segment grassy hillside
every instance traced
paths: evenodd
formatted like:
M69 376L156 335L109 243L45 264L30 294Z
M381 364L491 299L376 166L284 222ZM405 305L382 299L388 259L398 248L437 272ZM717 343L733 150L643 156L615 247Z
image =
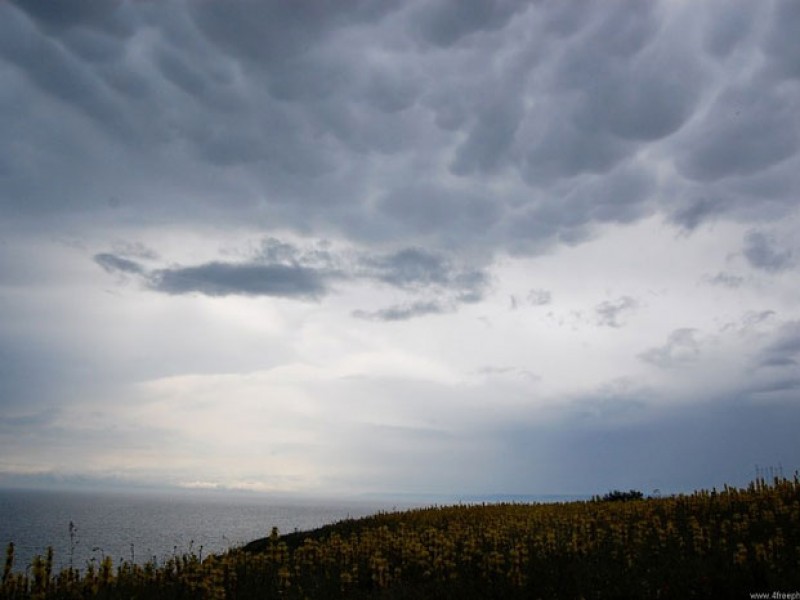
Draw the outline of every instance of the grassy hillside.
M596 598L671 598L706 597L749 598L751 592L795 591L800 589L800 480L755 482L745 489L728 488L675 497L617 502L599 501L552 504L501 504L441 507L375 515L366 519L348 520L310 532L271 536L227 553L202 559L192 555L177 557L160 566L112 565L109 561L80 575L68 570L58 574L51 573L52 558L39 559L29 574L14 574L7 565L0 588L0 598Z

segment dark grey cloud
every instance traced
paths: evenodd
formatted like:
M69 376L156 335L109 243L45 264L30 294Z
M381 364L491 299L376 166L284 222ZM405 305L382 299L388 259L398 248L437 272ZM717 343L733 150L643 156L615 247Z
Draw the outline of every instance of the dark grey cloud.
M0 417L0 435L9 437L13 434L18 435L23 434L30 437L41 434L41 430L46 429L51 427L54 419L53 411L42 411L37 413L30 413L23 416L9 417ZM11 407L7 405L3 407L7 410Z
M406 248L391 253L374 255L361 252L337 252L328 242L322 241L306 246L301 246L268 236L242 260L235 262L216 261L198 265L147 269L138 262L113 253L98 253L93 260L107 272L140 276L148 289L172 295L198 293L210 296L226 296L230 295L286 297L304 300L320 299L328 293L332 283L364 280L377 282L402 290L413 296L436 294L442 301L415 300L375 311L355 310L354 316L384 321L409 319L413 317L454 311L459 304L479 302L488 288L489 278L486 272L473 266L459 267L444 255L417 248ZM152 250L135 245L123 245L123 249L135 256L151 259L157 256Z
M388 321L403 321L422 316L434 314L440 314L453 311L435 301L419 301L409 304L397 305L373 311L369 311L359 310L353 311L352 315L357 318L369 320Z
M720 214L725 212L727 203L720 197L697 196L693 196L684 199L673 208L670 217L672 221L680 225L687 230L693 230L703 223L717 218Z
M419 248L406 248L393 253L374 257L366 256L359 261L359 276L373 279L403 289L419 292L427 290L448 290L454 294L456 299L462 302L475 302L481 300L490 281L486 271L473 267L460 267L443 255Z
M698 359L701 351L700 344L696 338L697 330L690 328L681 328L673 331L668 337L666 343L662 346L649 349L639 355L640 359L655 366L662 368L674 368L690 364Z
M603 177L594 177L578 186L565 197L566 203L576 213L585 215L592 221L626 223L632 222L652 212L651 196L655 188L655 181L651 174L641 169L631 166L626 166L617 169Z
M380 18L392 8L358 0L348 0L338 3L322 3L303 0L289 4L248 0L222 4L208 0L203 0L189 5L193 20L205 35L224 52L251 63L270 65L304 53L312 46L322 41L338 28L370 22Z
M346 270L345 262L346 258L337 255L328 241L321 240L310 246L300 246L272 237L263 239L253 259L268 264L279 264L293 266L301 266L333 272Z
M343 236L364 244L392 242L449 250L540 252L555 243L581 243L600 222L631 222L660 211L688 229L725 214L745 218L748 210L772 220L797 207L798 100L778 84L795 76L793 34L797 10L792 3L712 3L694 11L664 3L588 7L577 3L533 2L459 3L448 0L412 3L402 8L353 0L338 4L204 1L188 3L76 2L55 5L17 1L0 5L0 60L8 64L0 102L0 124L7 133L0 145L1 211L16 219L78 214L86 228L132 221L189 224L211 221ZM739 76L741 57L763 52L764 61ZM678 167L662 190L655 187L664 170L658 165Z
M647 405L646 396L630 395L626 394L621 396L607 395L602 395L595 397L585 397L573 402L570 409L573 418L579 421L605 421L629 417L645 410Z
M399 185L383 194L378 201L377 207L381 215L395 223L424 235L434 235L446 243L453 241L455 246L460 237L475 231L481 227L490 228L502 218L503 208L502 202L488 195L482 196L473 192L457 188L449 188L433 182L416 182Z
M47 382L54 379L55 371L59 356L53 356L54 352L52 348L43 348L41 342L37 344L35 340L25 340L4 331L0 331L0 404L6 415L15 416L18 409L23 409L26 416L30 410L39 410L43 403L47 405L52 401L53 389Z
M583 173L604 174L610 171L628 156L632 150L630 144L613 136L607 132L594 130L582 131L568 115L561 114L553 107L553 117L528 126L525 131L529 139L529 143L522 166L522 175L530 186L537 186L544 182L574 177Z
M119 0L67 0L57 3L47 3L31 2L24 0L12 0L12 3L25 12L41 26L49 30L58 31L75 27L88 27L119 35L125 35L131 33L131 28L124 18L124 4Z
M40 313L15 307L6 307L6 320L0 324L0 412L6 419L37 420L50 420L56 418L58 409L76 399L83 393L107 393L107 387L117 374L113 369L93 369L89 366L93 359L91 348L76 348L72 340L56 335L45 336L40 332L13 327L15 322L27 322L34 314L39 321L44 322L45 316ZM55 328L63 328L63 323L50 321L50 325Z
M156 59L158 68L163 76L188 95L194 97L199 98L205 96L207 92L207 84L205 76L184 59L180 54L166 50L162 50L158 55Z
M506 100L498 104L494 109L488 110L486 115L480 116L471 130L467 139L459 148L451 169L453 173L464 176L477 172L488 172L496 169L504 162L504 156L510 148L521 120L522 114L522 106L509 106Z
M707 20L704 30L703 49L719 59L724 59L739 46L744 42L755 26L756 6L749 2L737 2L734 10L716 10L713 18Z
M581 94L571 120L582 133L603 132L618 139L639 142L660 139L677 131L693 112L702 84L700 74L691 55L673 47L669 55L665 55L661 46L667 39L659 33L658 9L654 3L647 3L633 7L615 3L596 12L596 20L584 35L573 39L561 57L557 78L560 84ZM619 153L627 156L636 149L630 145Z
M793 456L796 429L800 424L800 413L795 402L777 403L768 406L747 394L729 395L724 398L715 398L703 404L680 405L666 408L652 408L647 404L648 396L624 396L616 403L609 399L608 406L622 411L602 413L602 405L589 415L578 413L563 422L540 424L534 419L521 418L501 431L498 437L508 444L506 476L551 482L553 491L571 490L583 493L603 493L611 489L639 489L650 494L656 487L666 492L682 492L737 482L744 486L755 477L753 464L776 464L786 456Z
M144 273L142 266L133 261L116 255L111 253L101 253L94 256L94 261L109 273L117 272L140 275Z
M781 250L774 237L765 232L753 230L747 234L744 241L743 253L748 262L752 267L769 272L779 272L791 268L794 264L793 253L791 249Z
M797 359L800 354L800 322L795 321L784 324L778 331L774 341L761 350L758 361L758 365L762 367L795 367L799 364Z
M149 277L149 286L154 290L172 295L196 292L211 296L243 295L250 296L271 296L310 299L316 299L326 294L328 290L324 275L312 269L282 265L235 264L212 262L203 265L155 270Z
M0 25L0 56L15 66L43 93L77 109L83 117L101 125L109 134L125 138L133 135L134 131L118 97L108 91L90 65L66 51L54 40L37 32L33 24L13 9L6 9ZM29 6L37 3L25 3Z
M470 35L480 32L497 30L506 25L514 13L525 8L526 3L505 0L497 2L487 3L474 0L463 2L452 0L437 0L420 4L412 18L412 33L416 33L427 42L444 47L451 46Z
M629 223L654 212L653 197L655 182L651 174L633 165L624 164L605 174L587 173L570 182L562 182L555 185L549 198L539 203L530 203L517 208L513 217L506 221L502 234L513 251L521 253L533 253L540 252L554 242L577 245L591 238L593 225L605 222Z
M669 68L686 69L680 75L676 72L665 76L663 57L658 55L650 59L634 62L629 73L615 72L608 78L595 79L597 87L585 96L576 118L577 123L584 129L591 129L600 124L611 134L624 140L643 141L655 141L676 132L686 121L692 113L699 96L700 88L697 71L689 57L684 57L679 61L670 60Z
M800 388L800 376L788 376L776 378L765 382L760 382L752 386L752 393L755 395L770 395L774 397L779 396L786 397L786 393L790 394L790 399L795 399Z
M373 271L374 277L382 281L398 287L426 287L432 285L442 285L448 282L450 271L443 257L418 248L407 248L390 255L365 259L365 266Z
M772 12L771 26L764 38L764 47L773 62L772 67L776 70L778 75L787 78L800 79L800 52L795 41L797 29L800 24L800 9L797 4L791 0L778 0L774 5Z
M263 241L256 258L262 261L316 269L330 277L337 277L343 281L367 280L394 287L413 295L436 294L453 304L477 302L482 299L489 286L489 277L487 272L474 264L460 264L452 257L442 253L415 247L409 247L386 253L371 253L362 251L340 252L324 241L304 248L272 238ZM437 312L431 308L438 303L415 301L402 306L386 309L388 315L399 314L413 315Z
M231 295L284 297L303 299L317 299L328 293L328 282L336 274L300 265L273 264L212 262L193 266L176 266L148 271L138 263L109 253L101 253L94 256L95 262L108 272L119 272L127 274L140 275L149 289L171 295L198 293L210 296L227 296Z
M113 244L113 254L119 257L128 257L143 260L155 260L159 258L158 252L140 242L120 241Z
M790 158L796 154L800 143L800 134L798 130L797 101L772 90L750 85L743 88L732 88L723 92L709 109L703 120L692 130L683 153L677 164L682 173L691 179L703 182L711 182L730 176L744 176L757 173Z
M595 307L595 311L598 325L618 328L623 326L627 318L640 304L633 298L628 296L624 296L612 301L605 301Z

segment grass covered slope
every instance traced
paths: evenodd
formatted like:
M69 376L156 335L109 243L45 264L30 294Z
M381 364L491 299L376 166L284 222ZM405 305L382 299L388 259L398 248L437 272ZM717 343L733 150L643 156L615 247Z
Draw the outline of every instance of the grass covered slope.
M177 558L160 567L123 565L78 576L33 574L27 581L11 572L4 575L0 598L56 597L199 598L621 598L749 597L748 592L794 591L800 587L800 482L797 477L768 485L761 480L744 489L727 489L674 497L623 502L577 502L558 504L501 504L428 508L346 521L310 532L271 536L221 556Z

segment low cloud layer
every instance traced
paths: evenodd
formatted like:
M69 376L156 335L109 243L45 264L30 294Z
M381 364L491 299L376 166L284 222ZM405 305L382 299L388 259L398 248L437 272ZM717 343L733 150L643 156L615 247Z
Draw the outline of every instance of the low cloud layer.
M108 273L139 276L147 289L171 295L197 293L213 297L236 296L257 296L295 298L301 300L319 300L331 292L333 286L364 282L397 288L412 297L433 295L446 300L420 300L370 311L361 309L352 312L355 317L388 321L409 319L418 316L455 311L459 304L479 302L489 286L489 277L483 269L472 267L459 267L442 254L417 248L407 248L381 255L353 252L338 253L325 242L305 248L270 237L263 241L247 262L212 262L191 266L175 266L148 270L137 262L112 253L101 253L94 256L94 261Z
M180 294L196 292L211 296L244 295L254 295L314 298L325 292L325 285L319 273L311 269L281 265L229 264L214 262L199 266L157 270L149 277L149 285L153 290L170 294Z
M760 366L765 367L798 367L798 355L800 355L800 322L792 322L784 325L780 330L776 340L771 343L761 351Z

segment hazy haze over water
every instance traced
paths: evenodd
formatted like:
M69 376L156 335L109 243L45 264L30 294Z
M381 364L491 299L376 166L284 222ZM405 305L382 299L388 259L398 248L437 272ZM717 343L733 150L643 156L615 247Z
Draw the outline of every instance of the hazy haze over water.
M122 559L142 562L155 557L161 562L176 552L213 553L268 535L274 525L282 532L311 529L350 517L356 518L401 506L387 502L348 500L298 500L276 499L263 496L207 493L102 493L17 490L0 490L0 541L4 548L13 540L16 548L15 569L24 570L36 554L45 554L47 546L53 546L56 567L68 567L70 562L69 521L76 526L73 560L74 567L83 567L93 559L101 560L104 554L112 557L115 563Z

